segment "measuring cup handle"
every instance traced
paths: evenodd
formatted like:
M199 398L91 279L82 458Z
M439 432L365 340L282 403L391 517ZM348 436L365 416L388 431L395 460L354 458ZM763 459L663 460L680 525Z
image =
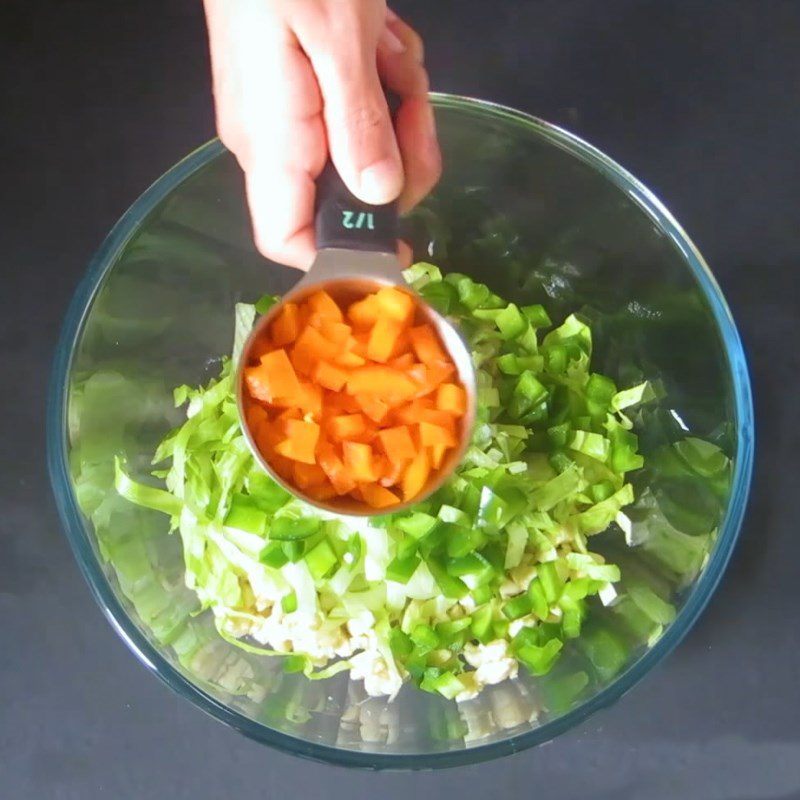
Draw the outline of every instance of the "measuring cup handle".
M317 249L338 248L370 252L396 253L398 233L398 215L396 201L383 205L373 205L362 202L349 191L332 162L328 161L316 182L315 229ZM400 99L387 91L386 98L393 120Z

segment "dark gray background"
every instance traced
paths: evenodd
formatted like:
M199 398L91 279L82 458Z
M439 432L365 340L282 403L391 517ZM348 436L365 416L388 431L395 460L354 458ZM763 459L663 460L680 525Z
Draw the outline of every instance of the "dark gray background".
M272 752L223 727L172 694L135 661L93 604L59 527L44 466L44 393L60 318L94 248L131 201L172 163L214 134L200 0L4 2L0 13L0 252L3 260L0 290L0 500L0 797L16 800L296 798L502 797L741 800L800 797L800 674L798 482L798 321L800 84L800 2L646 2L642 0L404 0L396 7L424 34L433 88L501 101L564 125L609 153L661 195L704 252L730 301L748 349L755 386L759 439L754 492L740 545L723 584L699 623L676 653L615 707L547 746L501 761L429 775L351 773Z

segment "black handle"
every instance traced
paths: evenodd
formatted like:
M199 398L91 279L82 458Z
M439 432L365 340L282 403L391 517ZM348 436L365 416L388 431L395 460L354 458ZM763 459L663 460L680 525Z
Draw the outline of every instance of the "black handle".
M328 161L316 182L315 229L317 249L340 248L360 251L396 253L398 233L398 215L396 201L383 205L373 205L362 202L349 191L332 162ZM392 120L398 105L398 100L393 94L386 94Z

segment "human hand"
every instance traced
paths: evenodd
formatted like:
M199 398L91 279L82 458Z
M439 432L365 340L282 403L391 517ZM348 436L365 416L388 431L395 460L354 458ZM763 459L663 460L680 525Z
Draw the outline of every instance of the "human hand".
M204 0L209 36L218 132L223 143L234 153L244 171L255 240L260 251L271 259L307 270L315 254L313 218L316 179L330 156L349 190L366 203L383 204L398 198L401 212L410 209L432 189L441 173L441 159L432 110L427 98L428 82L420 37L380 0ZM392 125L381 83L402 99Z

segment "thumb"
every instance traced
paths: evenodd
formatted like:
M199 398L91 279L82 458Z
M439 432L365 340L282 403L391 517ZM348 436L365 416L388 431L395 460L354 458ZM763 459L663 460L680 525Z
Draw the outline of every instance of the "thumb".
M368 43L341 38L335 45L336 51L314 64L324 104L324 118L331 158L346 185L362 201L373 204L384 204L396 199L402 191L404 181L402 162L387 104L377 71L375 47L370 48Z

